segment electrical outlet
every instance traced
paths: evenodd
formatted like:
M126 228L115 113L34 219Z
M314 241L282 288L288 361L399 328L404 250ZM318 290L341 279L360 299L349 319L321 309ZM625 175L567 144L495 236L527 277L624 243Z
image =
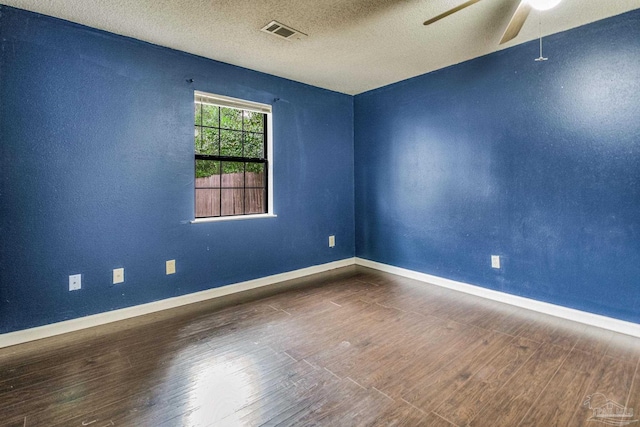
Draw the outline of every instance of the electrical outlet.
M70 275L69 278L69 291L81 290L81 274L76 274L74 275Z
M491 264L492 268L496 269L500 269L500 256L498 255L492 255L491 258Z
M335 237L334 235L330 235L329 238L329 247L335 247Z
M125 282L124 281L124 268L118 268L113 270L113 284L117 284Z
M175 260L167 260L166 263L166 273L167 275L174 274L176 273L176 269Z

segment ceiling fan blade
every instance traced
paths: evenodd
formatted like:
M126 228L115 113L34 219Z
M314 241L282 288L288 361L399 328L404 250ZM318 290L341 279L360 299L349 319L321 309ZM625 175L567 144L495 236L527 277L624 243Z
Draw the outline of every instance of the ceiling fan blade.
M506 29L500 42L501 45L513 39L518 35L528 16L531 11L532 7L527 0L521 0Z
M441 14L424 22L423 25L429 25L446 17L457 12L474 4L481 0L469 0L464 3Z

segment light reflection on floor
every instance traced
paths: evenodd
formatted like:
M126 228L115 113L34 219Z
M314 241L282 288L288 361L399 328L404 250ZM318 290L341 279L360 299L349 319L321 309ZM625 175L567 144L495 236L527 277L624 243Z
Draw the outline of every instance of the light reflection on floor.
M193 409L183 420L183 426L203 426L215 424L217 426L241 426L245 425L240 419L236 411L250 402L250 397L256 394L254 387L256 381L252 376L258 375L259 370L251 356L237 355L231 355L224 358L217 358L213 361L191 365L186 380L191 382L189 394L189 407Z

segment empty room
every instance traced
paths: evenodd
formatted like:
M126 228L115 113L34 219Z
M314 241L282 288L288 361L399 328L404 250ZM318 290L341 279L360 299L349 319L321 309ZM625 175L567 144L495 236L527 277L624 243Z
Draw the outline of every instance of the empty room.
M611 426L640 424L640 0L271 0L259 1L197 0L0 0L0 427L49 426Z

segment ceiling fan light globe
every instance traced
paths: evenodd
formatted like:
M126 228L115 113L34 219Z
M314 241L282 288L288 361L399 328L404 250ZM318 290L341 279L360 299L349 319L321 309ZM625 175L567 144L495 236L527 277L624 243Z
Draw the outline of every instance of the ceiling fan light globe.
M529 4L535 9L542 11L551 9L558 5L561 1L562 0L528 0Z

